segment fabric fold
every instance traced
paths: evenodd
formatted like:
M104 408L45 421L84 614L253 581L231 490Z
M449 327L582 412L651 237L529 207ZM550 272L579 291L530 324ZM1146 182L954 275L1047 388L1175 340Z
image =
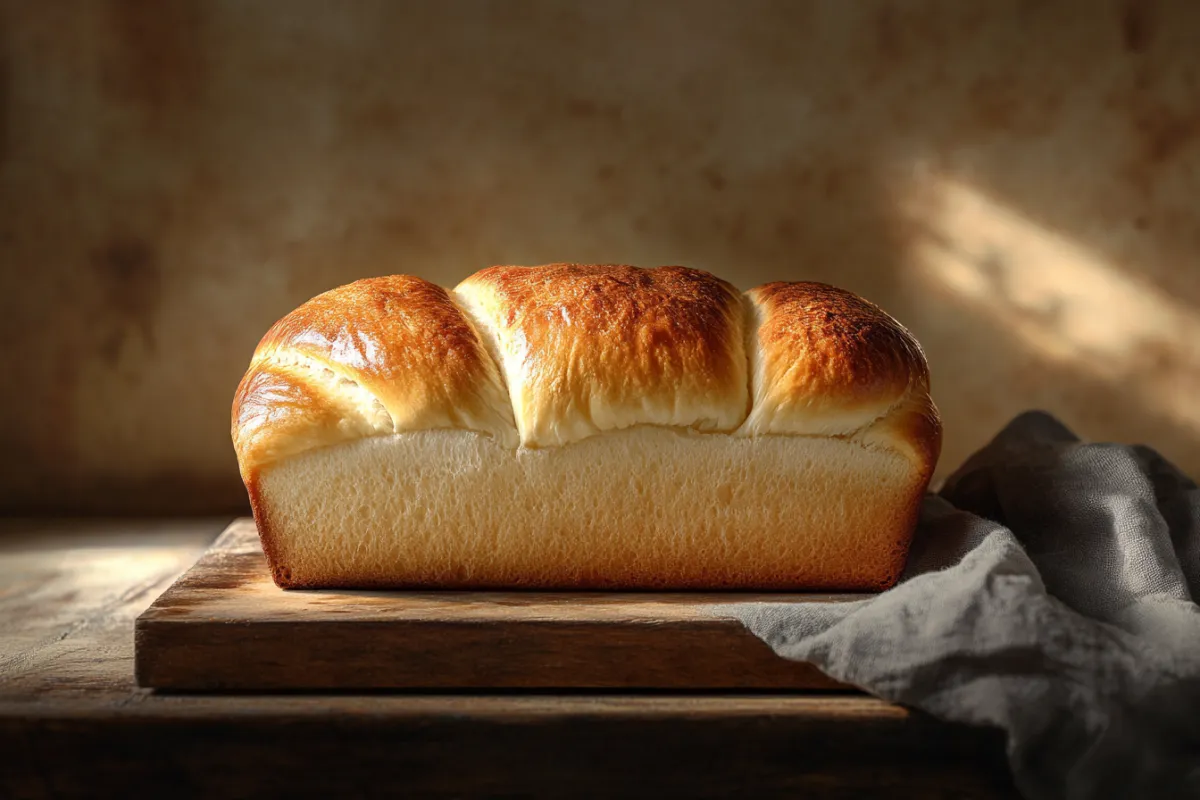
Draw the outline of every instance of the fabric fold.
M1084 443L1052 415L1032 411L1016 418L947 480L938 494L927 496L905 572L898 586L873 598L850 603L766 603L717 609L736 616L783 657L812 662L834 678L949 721L997 727L1007 731L1009 759L1018 789L1029 799L1200 797L1200 609L1193 601L1200 583L1200 495L1195 484L1149 447Z

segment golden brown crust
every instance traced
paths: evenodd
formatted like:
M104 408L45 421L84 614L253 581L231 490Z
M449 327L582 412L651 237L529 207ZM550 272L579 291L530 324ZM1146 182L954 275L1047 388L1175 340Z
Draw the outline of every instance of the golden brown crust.
M446 427L476 430L510 442L515 438L510 408L496 368L471 325L443 288L411 276L389 276L361 280L319 295L278 321L263 337L234 399L233 436L244 476L275 459L313 448L368 435Z
M679 267L640 269L623 265L558 264L541 267L491 267L465 280L455 291L473 322L444 289L417 278L400 275L362 280L320 295L278 321L264 337L234 400L233 436L243 474L301 451L367 436L444 427L478 430L509 444L541 446L566 444L603 431L646 424L748 434L852 435L865 430L905 402L928 398L928 370L919 345L901 325L874 305L846 291L818 283L771 283L748 292L749 322L733 287L705 272Z
M729 284L703 271L674 266L641 269L625 265L556 264L540 267L499 266L480 271L459 285L455 293L494 338L493 348L504 370L523 444L534 446L565 444L601 432L645 423L716 431L731 431L743 421L748 403L742 310L737 291Z
M384 417L378 414L375 425L364 410L344 396L322 390L321 384L310 380L304 368L258 361L246 374L239 385L234 400L232 434L244 479L258 467L307 450L351 440L383 431Z
M868 446L882 446L900 452L916 465L924 487L931 478L941 452L943 430L939 412L929 395L914 393L885 416L874 423L860 434L859 439Z
M290 570L284 565L280 557L273 526L268 513L268 505L263 498L260 474L256 472L249 476L243 476L247 490L253 516L259 536L274 582L281 588L302 588L293 582Z
M895 530L904 532L887 555L890 566L874 586L879 590L885 590L894 585L902 573L918 520L923 500L940 455L943 430L939 412L928 393L914 393L861 433L858 438L865 446L877 446L899 452L913 464L914 473L912 497Z
M918 343L905 328L873 304L849 292L825 284L810 282L785 283L776 281L746 293L755 308L757 320L753 408L744 430L751 435L788 434L847 435L863 429L911 396L927 395L929 382L927 364Z

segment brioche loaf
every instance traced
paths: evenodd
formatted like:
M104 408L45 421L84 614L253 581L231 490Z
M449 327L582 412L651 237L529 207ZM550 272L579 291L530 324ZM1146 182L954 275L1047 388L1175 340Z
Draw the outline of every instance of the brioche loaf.
M394 276L362 280L321 294L278 321L262 339L234 398L231 433L273 579L282 587L474 587L876 590L892 585L903 565L920 503L939 453L941 430L922 349L903 327L875 306L846 291L816 283L771 283L743 294L706 272L679 267L553 265L485 268L450 292L416 277Z

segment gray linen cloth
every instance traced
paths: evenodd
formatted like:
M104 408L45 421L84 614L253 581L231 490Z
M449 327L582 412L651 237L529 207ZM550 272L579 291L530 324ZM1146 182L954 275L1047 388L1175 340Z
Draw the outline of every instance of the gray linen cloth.
M948 480L938 495L927 496L904 576L896 587L871 599L848 603L756 604L735 614L783 657L813 662L832 677L947 720L1003 728L1007 733L1009 760L1018 789L1028 798L1153 798L1200 797L1200 607L1200 495L1197 485L1147 447L1083 443L1052 416L1033 411L1017 418Z

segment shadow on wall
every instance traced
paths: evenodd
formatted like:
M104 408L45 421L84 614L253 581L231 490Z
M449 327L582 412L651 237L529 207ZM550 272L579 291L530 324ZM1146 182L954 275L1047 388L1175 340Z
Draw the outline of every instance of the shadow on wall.
M877 302L915 331L927 350L947 428L943 475L1025 407L1046 407L1087 437L1149 442L1192 473L1200 473L1200 410L1189 402L1197 387L1200 223L1194 212L1200 162L1200 4L1160 2L970 4L935 0L907 3L536 2L358 3L349 10L314 1L249 4L170 1L144 8L104 1L66 10L49 4L0 5L0 296L22 298L0 318L0 368L21 391L0 394L0 509L206 511L245 508L228 434L230 398L258 338L278 316L320 291L363 276L408 271L449 286L487 264L569 260L688 265L711 270L744 288L780 278L838 283Z

